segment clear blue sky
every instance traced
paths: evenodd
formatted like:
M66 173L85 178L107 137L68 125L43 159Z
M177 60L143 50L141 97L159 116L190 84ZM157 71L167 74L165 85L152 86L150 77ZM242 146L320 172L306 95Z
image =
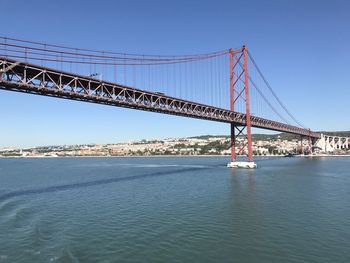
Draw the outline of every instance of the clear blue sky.
M303 123L314 130L350 130L349 116L350 80L350 3L344 0L320 1L232 1L191 1L187 0L169 1L132 1L40 1L0 0L2 23L0 35L78 47L138 53L165 54L199 53L237 47L246 43L275 90L294 115ZM10 92L0 91L0 147L87 143L106 143L145 138L159 138L208 134L229 134L229 125L212 122L139 111Z

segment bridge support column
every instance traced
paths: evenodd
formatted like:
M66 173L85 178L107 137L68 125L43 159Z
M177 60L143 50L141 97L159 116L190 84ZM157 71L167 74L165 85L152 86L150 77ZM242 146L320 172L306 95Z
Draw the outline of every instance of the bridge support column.
M326 136L326 144L325 151L326 153L330 151L330 140L329 136Z
M231 162L227 166L231 168L256 168L256 164L253 162L252 153L251 117L250 112L249 87L248 62L246 45L243 47L237 58L231 48L229 52L230 60L230 109L233 113L238 99L245 101L245 111L246 119L241 122L243 123L231 123ZM243 155L246 154L248 161L237 161L237 155ZM238 94L235 98L235 91ZM238 141L238 136L241 139ZM243 79L240 77L244 75ZM241 66L243 63L243 69ZM236 135L236 130L238 131Z
M340 150L343 149L343 143L342 139L344 138L339 137L338 144L339 144L339 148Z
M334 147L332 143L333 141L330 136L328 136L327 145L327 152L333 152L334 151Z
M323 134L322 133L319 139L314 141L313 145L317 148L322 152L325 153L327 150L327 139L328 141L327 137Z
M309 147L309 154L312 154L313 153L313 149L312 148L314 143L311 136L311 131L309 128L309 135L308 139Z
M303 143L303 137L301 134L300 139L300 154L304 154Z
M231 162L237 161L236 160L236 155L235 148L236 150L235 143L235 139L236 141L235 134L235 126L232 122L230 125L231 131L231 136L230 140L231 139L230 143L231 151Z
M341 151L344 147L343 138L341 137L339 137L339 142L338 140L339 148Z

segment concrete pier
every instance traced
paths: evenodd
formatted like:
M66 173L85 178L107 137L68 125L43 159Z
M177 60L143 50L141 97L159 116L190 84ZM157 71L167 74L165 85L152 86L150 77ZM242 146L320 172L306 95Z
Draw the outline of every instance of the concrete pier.
M241 168L252 169L257 168L257 166L254 162L250 161L252 162L243 162L233 161L227 164L228 169L229 168Z

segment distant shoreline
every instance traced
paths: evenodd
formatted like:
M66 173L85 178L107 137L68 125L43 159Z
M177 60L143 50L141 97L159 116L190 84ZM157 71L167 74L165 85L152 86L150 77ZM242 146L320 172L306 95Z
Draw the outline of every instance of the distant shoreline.
M139 155L127 156L103 156L99 155L93 156L94 155L90 156L0 156L0 158L6 159L9 158L20 158L27 159L48 158L48 159L55 158L146 158L153 158L172 157L176 158L197 157L223 157L230 158L230 156L228 155L153 155L143 156ZM291 158L295 158L298 157L309 158L332 157L350 157L350 154L342 155L336 155L326 154L324 155L296 155ZM279 158L288 157L287 155L261 155L257 156L252 156L255 158L260 158L277 157ZM244 156L241 157L244 158Z
M297 157L350 157L350 156L349 154L341 155L333 155L327 154L329 155L300 155Z

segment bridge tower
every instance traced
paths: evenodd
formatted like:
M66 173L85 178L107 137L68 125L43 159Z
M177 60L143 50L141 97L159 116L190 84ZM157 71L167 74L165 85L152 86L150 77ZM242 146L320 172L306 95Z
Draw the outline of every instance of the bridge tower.
M247 51L247 47L243 45L241 52L235 54L232 49L229 50L230 72L230 112L235 112L237 103L243 102L243 111L246 115L246 119L244 124L240 124L232 122L231 125L231 161L228 165L228 167L237 168L255 168L257 164L253 163L252 152L251 118L250 110L249 87L248 62ZM237 155L245 155L246 153L248 161L237 161Z

